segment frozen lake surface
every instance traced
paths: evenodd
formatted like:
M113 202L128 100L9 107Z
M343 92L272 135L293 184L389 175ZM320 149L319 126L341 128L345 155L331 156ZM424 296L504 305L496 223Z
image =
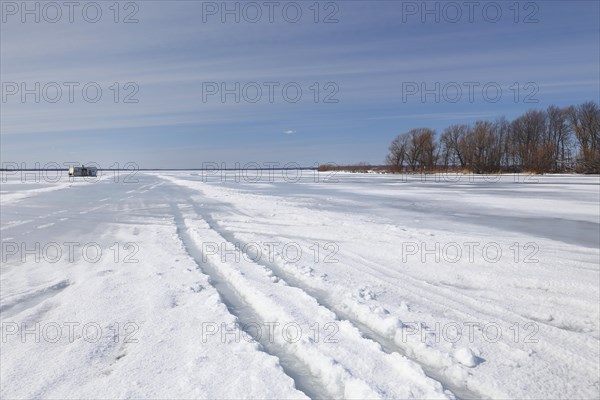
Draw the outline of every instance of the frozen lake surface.
M60 179L36 183L11 174L2 182L0 207L2 251L0 286L1 352L1 398L409 398L599 398L600 181L598 176L413 176L318 173L314 171L257 171L217 173L182 171L178 172L141 172L131 176L108 173L94 181Z

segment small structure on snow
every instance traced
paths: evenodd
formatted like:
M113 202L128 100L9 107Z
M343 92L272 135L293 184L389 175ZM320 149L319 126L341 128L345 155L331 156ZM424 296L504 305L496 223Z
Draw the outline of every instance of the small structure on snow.
M77 167L71 166L69 169L69 177L96 177L97 175L97 168L95 167L86 167L82 165L81 167Z

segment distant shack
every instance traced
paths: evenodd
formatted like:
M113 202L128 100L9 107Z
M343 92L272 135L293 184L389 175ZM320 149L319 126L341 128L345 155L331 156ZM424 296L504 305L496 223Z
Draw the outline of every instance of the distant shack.
M96 177L97 175L97 168L95 167L84 167L86 166L77 167L71 166L69 169L69 177Z

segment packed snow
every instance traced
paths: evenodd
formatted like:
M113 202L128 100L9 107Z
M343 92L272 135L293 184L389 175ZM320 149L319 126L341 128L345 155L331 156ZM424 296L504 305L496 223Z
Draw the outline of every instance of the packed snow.
M34 179L13 173L3 175L0 202L2 253L0 287L1 351L1 398L381 398L599 398L600 394L600 181L598 176L456 175L384 175L282 170L278 171L145 171L126 177L104 171L99 178Z

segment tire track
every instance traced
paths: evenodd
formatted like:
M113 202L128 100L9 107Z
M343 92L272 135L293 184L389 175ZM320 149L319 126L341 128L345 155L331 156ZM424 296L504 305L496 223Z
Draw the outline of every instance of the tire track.
M171 202L171 208L175 221L177 232L187 252L194 261L199 271L209 276L209 281L218 293L229 312L237 318L241 326L248 326L257 323L261 324L265 322L243 298L220 272L217 268L208 262L202 262L203 254L189 234L182 214L178 206ZM288 352L284 347L273 341L269 340L263 335L258 336L250 329L243 331L262 346L263 350L268 354L277 358L285 374L289 376L294 381L296 389L313 399L326 397L330 397L327 390L316 377L308 373L310 367Z
M268 267L254 262L244 261L231 264L224 259L227 250L220 251L207 272L230 288L222 293L231 302L230 294L235 293L242 304L243 312L232 309L236 316L253 322L270 320L282 325L290 321L295 321L311 326L315 323L322 327L335 320L338 334L334 342L321 341L310 337L302 337L300 341L289 341L275 335L281 346L270 350L270 354L277 356L284 362L287 356L293 361L286 366L286 372L305 390L307 386L303 384L308 370L312 373L311 385L320 380L316 390L304 392L314 398L346 398L350 397L367 398L456 398L453 394L438 381L428 376L418 364L396 352L386 352L378 342L370 339L355 325L347 319L340 318L331 308L325 307L315 298L300 288L279 281ZM190 248L196 247L196 258L203 256L197 247L197 243L225 243L228 241L204 220L191 202L185 216L178 210L178 225L186 228L187 241L191 242ZM207 257L202 257L204 266ZM214 252L207 253L214 256Z
M284 282L289 286L297 288L314 298L318 304L332 312L341 321L346 320L356 327L364 337L378 343L387 354L398 353L419 365L428 377L442 384L444 389L452 392L457 399L480 399L489 397L481 393L476 392L466 387L457 385L441 371L436 366L427 364L412 355L408 349L398 345L393 338L387 337L349 313L340 308L328 294L314 287L309 286L300 279L291 274L278 264L261 258L257 261L257 255L250 253L247 249L253 246L245 246L247 243L237 239L233 233L223 228L210 216L202 215L210 227L231 244L239 248L240 252L258 264L272 271L273 275ZM196 203L190 200L196 214L201 214Z
M5 303L0 305L0 314L3 319L11 317L31 308L36 306L44 301L57 295L73 283L67 279L65 279L51 285L33 290L27 293L23 293L13 297L17 298L3 299Z

